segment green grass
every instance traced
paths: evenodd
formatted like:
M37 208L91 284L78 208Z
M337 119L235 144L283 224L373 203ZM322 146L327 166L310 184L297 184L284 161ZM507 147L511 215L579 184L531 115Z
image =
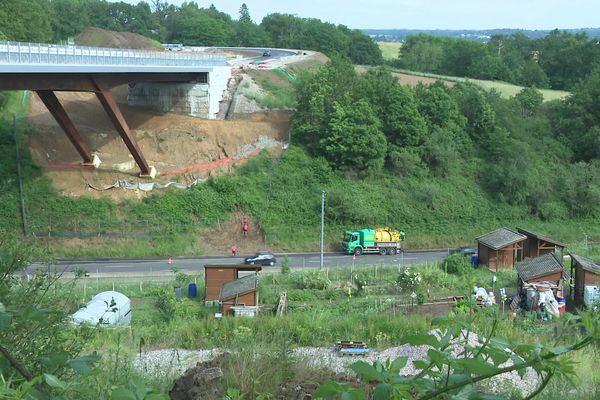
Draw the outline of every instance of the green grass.
M400 49L403 43L400 42L376 42L379 47L385 60L394 60L398 58Z
M266 70L264 71L250 71L250 75L264 91L264 95L255 94L254 96L250 95L250 97L257 101L262 107L269 109L288 109L296 107L293 85L292 87L293 77L280 70Z
M500 93L501 97L507 99L514 96L521 91L524 87L500 81L481 80L477 79L451 76L417 72L404 70L395 70L398 72L410 75L428 77L453 82L470 82L482 87L486 90L494 90ZM557 90L545 89L540 89L540 91L544 97L544 101L550 101L559 99L563 99L569 96L571 92Z

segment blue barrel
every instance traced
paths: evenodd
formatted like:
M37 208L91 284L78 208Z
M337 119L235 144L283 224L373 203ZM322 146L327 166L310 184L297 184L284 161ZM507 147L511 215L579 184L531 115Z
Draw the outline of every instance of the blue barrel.
M474 267L478 267L479 263L478 255L472 255L471 258L471 265Z
M196 298L197 296L197 285L194 283L190 283L188 287L188 294L189 298Z

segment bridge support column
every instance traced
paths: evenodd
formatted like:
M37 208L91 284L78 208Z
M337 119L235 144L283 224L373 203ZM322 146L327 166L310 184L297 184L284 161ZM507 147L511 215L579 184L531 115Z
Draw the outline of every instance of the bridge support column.
M92 165L97 168L100 164L100 160L97 156L92 154L78 131L62 106L55 94L52 90L37 90L36 92L49 111L63 130L82 158L85 165Z
M96 95L113 124L132 155L140 170L140 176L154 178L156 175L156 171L154 167L150 167L137 144L130 130L126 121L112 95L108 88L104 88L97 82L95 82L98 89Z

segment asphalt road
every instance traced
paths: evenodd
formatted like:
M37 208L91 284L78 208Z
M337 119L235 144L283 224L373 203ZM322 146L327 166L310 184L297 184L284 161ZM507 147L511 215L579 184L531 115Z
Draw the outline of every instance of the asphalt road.
M173 267L183 272L197 274L202 272L204 265L231 265L243 263L244 256L230 257L210 256L206 257L173 257L170 265L167 258L139 259L91 259L85 260L65 259L59 260L56 264L49 266L33 262L26 271L31 272L39 268L59 272L73 272L79 269L83 269L90 273L100 273L104 275L111 275L130 274L143 275L144 273L171 272ZM447 255L447 251L414 251L391 256L367 255L358 256L353 262L353 256L349 255L330 253L324 254L324 267L341 267L355 265L399 265L420 264L440 260ZM320 254L291 254L287 255L289 259L291 268L318 268L320 264ZM262 268L266 271L280 269L284 255L276 254L277 262L275 266Z

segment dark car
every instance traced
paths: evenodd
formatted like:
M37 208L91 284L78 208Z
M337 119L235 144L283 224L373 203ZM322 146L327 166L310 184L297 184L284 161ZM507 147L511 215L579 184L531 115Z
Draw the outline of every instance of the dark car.
M270 57L271 55L271 51L269 50L265 50L267 51L264 51L262 56L265 57Z
M450 254L459 254L465 256L469 256L475 255L479 254L477 248L469 247L460 247L450 251Z
M256 264L264 266L271 266L275 265L276 261L275 257L272 253L268 252L257 252L254 256L245 258L243 263L254 265Z

